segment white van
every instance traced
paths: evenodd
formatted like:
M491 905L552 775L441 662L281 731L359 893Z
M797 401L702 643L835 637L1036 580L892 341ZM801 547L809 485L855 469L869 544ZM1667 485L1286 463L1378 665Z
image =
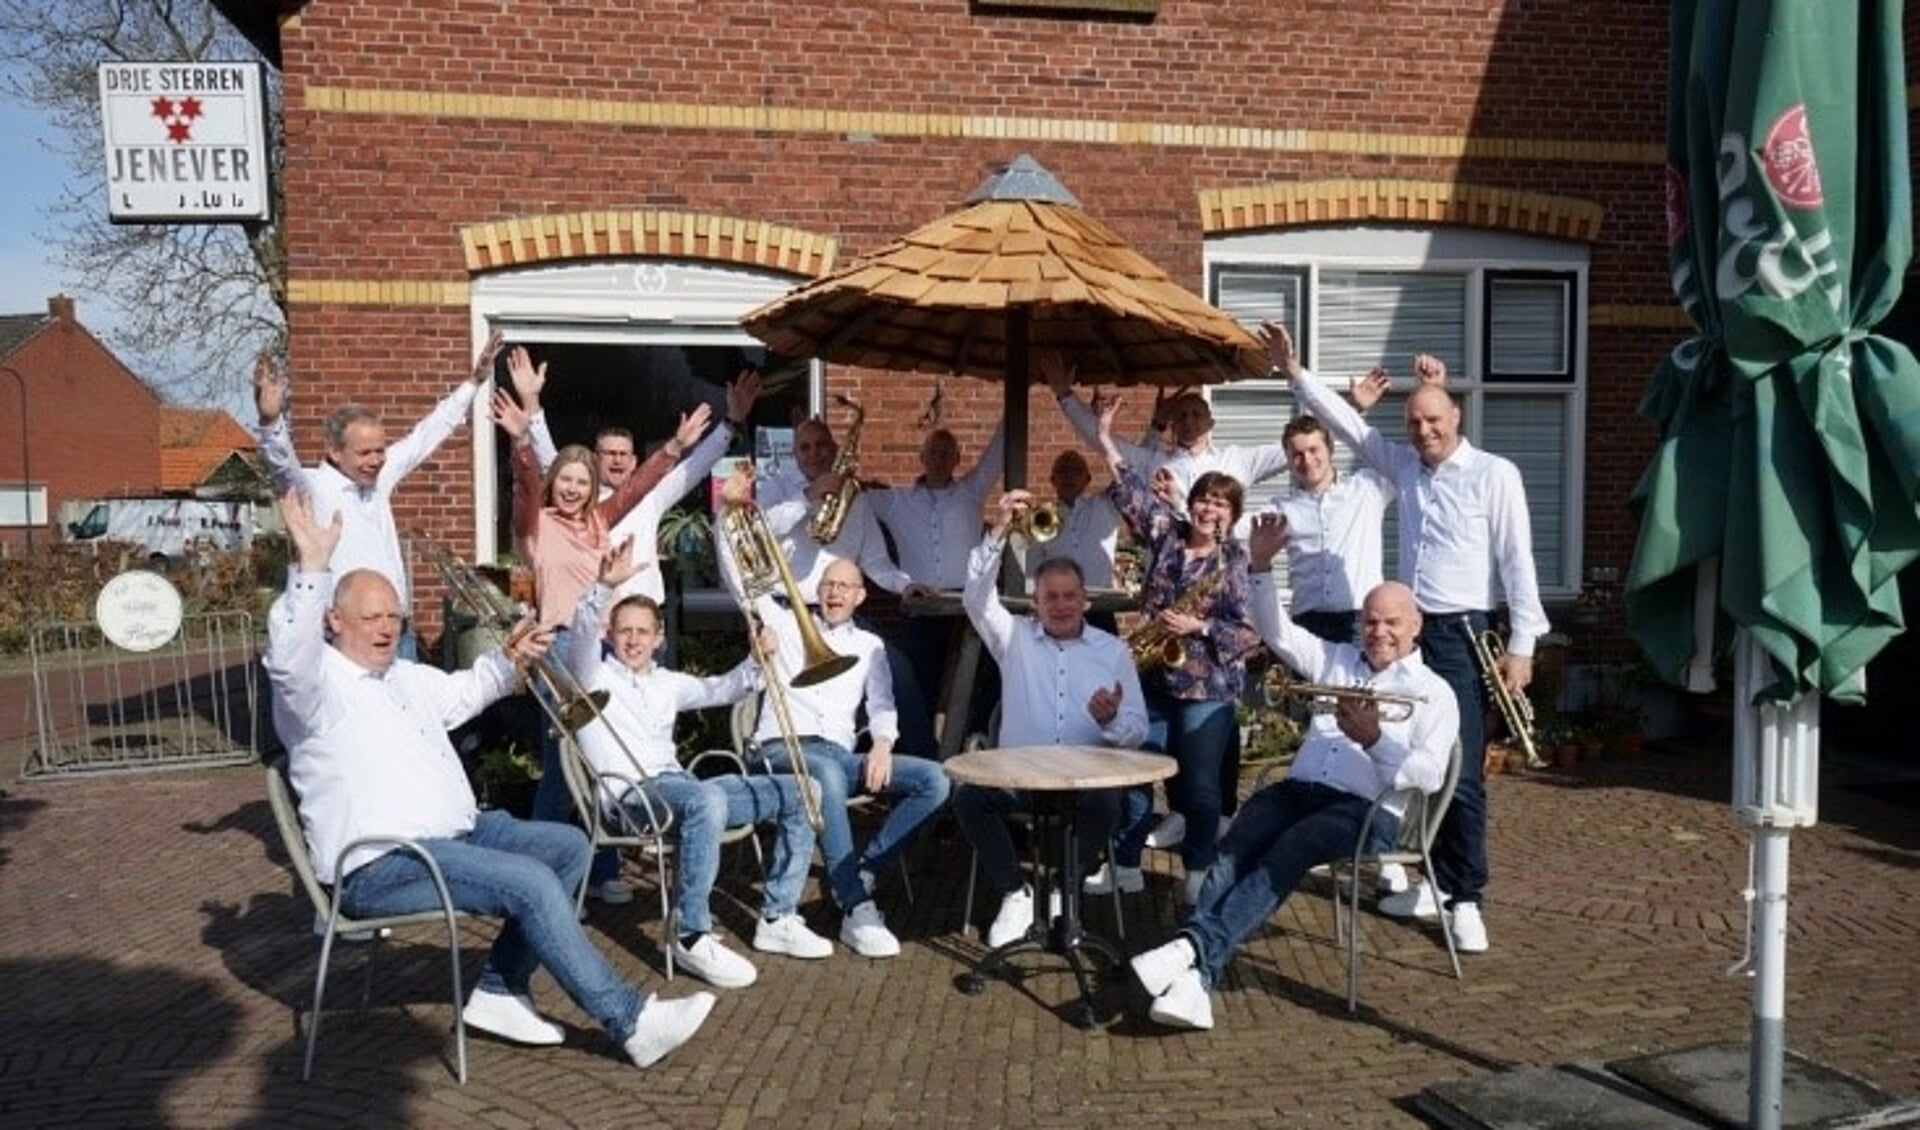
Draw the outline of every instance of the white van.
M202 548L218 551L247 549L255 531L254 504L247 501L215 501L186 498L122 498L69 503L65 515L83 511L81 518L62 523L69 541L80 542L108 540L130 543L142 549L150 562L162 566L186 557L191 549Z

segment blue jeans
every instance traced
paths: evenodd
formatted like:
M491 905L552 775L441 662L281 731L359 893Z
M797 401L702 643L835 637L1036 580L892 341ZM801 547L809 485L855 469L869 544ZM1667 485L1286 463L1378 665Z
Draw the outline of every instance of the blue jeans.
M1461 757L1462 761L1456 790L1432 848L1436 884L1449 895L1449 905L1480 902L1489 872L1486 846L1487 799L1483 775L1487 694L1468 633L1478 634L1486 628L1486 617L1478 612L1463 615L1427 616L1418 640L1424 662L1452 687L1459 701Z
M1179 772L1168 784L1169 805L1186 818L1186 835L1180 847L1184 869L1190 874L1204 871L1214 861L1220 820L1228 807L1228 793L1238 786L1227 781L1229 771L1237 778L1237 725L1232 701L1175 699L1155 689L1146 692L1149 731L1144 748L1165 752L1179 763ZM1117 865L1137 867L1149 828L1148 821L1138 818L1130 828L1123 820L1127 811L1139 812L1137 799L1122 812L1124 837L1115 844L1114 858Z
M726 829L777 820L778 830L762 900L762 917L772 920L795 912L812 856L815 835L806 819L795 782L788 778L726 774L703 780L686 773L668 773L653 778L639 788L651 799L655 815L670 810L677 833L678 857L674 899L680 934L709 933L712 929L709 900L719 866L720 836ZM652 827L648 807L630 790L621 803L641 827Z
M981 873L988 887L1003 896L1023 886L1017 854L1005 818L1008 814L1034 812L1034 794L1030 792L963 784L954 794L955 817L965 837L978 854ZM1071 795L1077 847L1083 862L1097 858L1113 834L1119 810L1121 789L1080 790Z
M866 757L811 734L799 739L807 769L819 791L822 825L819 842L833 899L842 910L850 909L869 899L859 876L863 870L877 877L892 866L919 827L946 802L950 785L937 762L895 753L889 783L879 794L891 802L888 816L872 841L856 857L847 806L849 797L866 794L863 775ZM792 769L783 741L773 739L759 745L756 756L770 772L786 774Z
M1194 909L1181 932L1195 945L1203 978L1209 988L1218 984L1232 955L1242 941L1267 920L1313 866L1349 856L1372 800L1318 784L1288 779L1255 793L1243 806L1219 847L1219 857L1207 871ZM1376 822L1368 841L1376 844L1397 834L1398 821L1383 812Z
M521 821L497 810L480 811L473 831L459 838L422 840L421 845L440 867L456 909L505 919L478 981L478 989L499 993L526 994L535 968L545 966L569 997L621 1044L630 1037L646 997L621 979L584 934L576 916L574 895L587 865L588 841L578 829L551 823ZM345 878L340 893L344 913L361 918L434 910L440 905L429 872L413 854L394 850L356 869Z

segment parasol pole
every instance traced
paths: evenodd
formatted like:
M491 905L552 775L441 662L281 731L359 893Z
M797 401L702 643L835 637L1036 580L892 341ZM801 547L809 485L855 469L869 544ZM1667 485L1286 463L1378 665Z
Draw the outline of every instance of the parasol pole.
M1006 369L1003 384L1004 466L1003 490L1023 489L1027 483L1030 362L1029 339L1030 313L1026 306L1015 304L1007 310L1005 332ZM1007 596L1022 596L1025 592L1024 577L1010 553L1002 560L1001 593Z

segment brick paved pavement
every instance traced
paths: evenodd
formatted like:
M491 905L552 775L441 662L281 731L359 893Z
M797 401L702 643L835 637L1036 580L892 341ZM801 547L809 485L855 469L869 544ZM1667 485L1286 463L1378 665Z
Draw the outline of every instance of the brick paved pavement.
M1612 1057L1745 1036L1748 983L1720 975L1739 953L1745 840L1728 815L1723 758L1702 753L1587 765L1568 775L1493 779L1492 954L1466 959L1467 981L1453 985L1435 934L1367 916L1362 1017L1344 1015L1342 970L1324 894L1292 900L1237 961L1210 1034L1165 1035L1143 1022L1137 990L1110 992L1126 1015L1089 1034L1059 1019L1072 982L1050 966L1018 987L996 983L979 999L958 994L951 982L978 948L956 934L967 854L954 840L924 845L916 862L916 908L886 891L907 951L895 962L763 960L759 985L723 994L704 1034L648 1073L631 1069L543 977L536 994L571 1030L565 1047L528 1051L474 1038L469 1085L453 1084L439 949L423 943L387 950L373 1009L352 1012L362 949L345 954L313 1084L302 1084L290 1007L308 996L315 946L279 859L256 768L12 785L0 817L0 1125L15 1126L620 1126L727 1127L971 1126L1110 1127L1207 1124L1418 1127L1408 1102L1425 1084L1513 1066ZM1920 934L1920 830L1911 798L1844 788L1862 772L1829 766L1820 826L1795 837L1788 1035L1793 1048L1909 1096L1920 1093L1920 976L1912 964ZM627 974L659 987L656 916L645 896L628 909L594 909L593 935ZM1171 928L1173 880L1163 875L1127 908L1135 946ZM746 910L720 901L723 927L748 930ZM810 890L816 927L834 927ZM468 942L470 975L484 942Z

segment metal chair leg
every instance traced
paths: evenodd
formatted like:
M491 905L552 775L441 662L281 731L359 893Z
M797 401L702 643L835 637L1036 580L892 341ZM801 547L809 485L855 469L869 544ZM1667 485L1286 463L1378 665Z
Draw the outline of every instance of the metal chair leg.
M978 864L978 853L976 849L972 854L968 876L961 931L963 938L971 940L977 933L972 915Z

